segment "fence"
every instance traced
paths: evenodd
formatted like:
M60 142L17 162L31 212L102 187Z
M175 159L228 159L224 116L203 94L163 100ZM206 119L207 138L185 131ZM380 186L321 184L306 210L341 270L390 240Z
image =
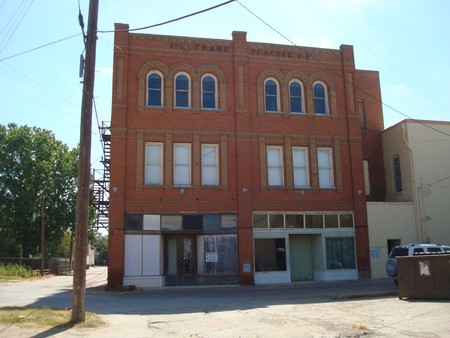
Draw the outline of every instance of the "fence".
M73 269L73 262L66 258L45 258L44 261L44 270L52 274L59 275L66 274L70 273ZM0 258L0 264L18 264L27 267L31 268L33 270L41 270L41 258Z

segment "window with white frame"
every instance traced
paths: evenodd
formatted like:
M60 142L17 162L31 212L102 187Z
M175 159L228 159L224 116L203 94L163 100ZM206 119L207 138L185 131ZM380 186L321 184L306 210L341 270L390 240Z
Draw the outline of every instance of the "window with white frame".
M334 186L333 160L333 156L332 149L327 147L318 147L317 150L318 169L319 179L319 188L333 188Z
M284 180L283 157L283 148L280 146L267 146L267 162L268 182L268 186L284 186Z
M273 79L267 79L264 83L265 110L267 112L279 112L279 86L277 81Z
M163 144L156 142L147 142L145 148L145 185L163 185Z
M394 192L402 192L402 180L401 173L400 158L398 154L395 154L392 158L393 179L394 187Z
M293 168L294 186L297 187L310 187L309 180L308 156L308 151L306 147L292 147L292 154Z
M201 82L202 104L202 108L205 109L217 109L218 106L217 101L217 81L215 77L209 74L207 74L202 78Z
M179 186L191 186L191 144L181 143L174 143L174 168L173 173L174 185Z
M178 108L189 108L190 106L190 79L187 74L183 73L182 73L175 75L175 107Z
M290 106L290 112L295 114L304 113L303 96L303 86L301 82L294 80L289 84Z
M329 114L328 106L327 89L325 84L321 82L316 82L313 86L314 111L314 113L320 115L324 115Z
M163 105L163 77L159 72L154 71L149 73L147 80L147 106L152 107L162 107Z
M219 168L218 164L219 160L218 153L218 145L214 144L203 144L201 149L202 153L201 171L202 179L202 185L207 186L217 186L219 183Z

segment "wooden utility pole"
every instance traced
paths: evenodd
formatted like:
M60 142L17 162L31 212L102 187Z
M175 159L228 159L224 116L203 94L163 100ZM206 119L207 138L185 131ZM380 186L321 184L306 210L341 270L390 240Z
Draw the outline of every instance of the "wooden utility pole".
M86 270L86 255L88 243L89 203L90 205L90 168L91 146L92 114L94 82L95 74L95 64L97 32L98 0L90 0L88 24L86 40L86 56L81 114L80 137L80 154L78 170L78 181L75 242L75 249L74 270L72 300L72 309L71 322L78 323L85 321Z
M42 198L41 203L41 265L40 272L41 276L44 276L45 260L45 211L44 198Z

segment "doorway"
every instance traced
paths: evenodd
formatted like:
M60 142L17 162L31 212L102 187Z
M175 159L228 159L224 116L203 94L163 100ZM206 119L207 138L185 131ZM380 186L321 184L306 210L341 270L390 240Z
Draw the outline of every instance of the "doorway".
M291 281L306 281L313 280L313 270L312 247L312 240L311 236L305 235L290 235L289 238L290 265L291 275Z
M170 236L165 236L164 241L164 268L166 280L166 285L195 285L197 281L197 235L172 235Z

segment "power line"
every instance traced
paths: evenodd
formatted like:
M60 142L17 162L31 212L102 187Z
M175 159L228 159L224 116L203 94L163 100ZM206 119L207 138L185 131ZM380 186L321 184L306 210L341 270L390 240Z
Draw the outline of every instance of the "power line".
M6 57L7 58L0 59L0 62L16 57L33 51L49 46L55 44L81 35L81 33L77 33L79 34L72 35L55 41L39 46L25 51L17 54Z
M423 125L426 127L444 135L450 137L450 135L433 127L428 125L422 121L413 118L395 108L380 100L376 97L364 90L362 87L355 86L369 97L379 102L384 106L405 117ZM299 48L293 41L289 39L284 35L282 34L268 23L262 19L252 11L242 4L239 0L234 0L251 14L267 26L276 33L282 37L294 46ZM350 82L343 77L343 75L337 72L333 69L324 63L319 60L313 59L320 64L328 70L332 72L341 78L346 82Z
M103 31L99 30L96 32L101 33L105 33L124 32L131 32L136 31L143 30L160 26L178 21L184 19L200 14L204 13L211 10L215 9L233 2L237 1L238 0L230 0L219 4L199 11L170 20L161 23L155 24L148 26L137 28L125 30L109 30Z

